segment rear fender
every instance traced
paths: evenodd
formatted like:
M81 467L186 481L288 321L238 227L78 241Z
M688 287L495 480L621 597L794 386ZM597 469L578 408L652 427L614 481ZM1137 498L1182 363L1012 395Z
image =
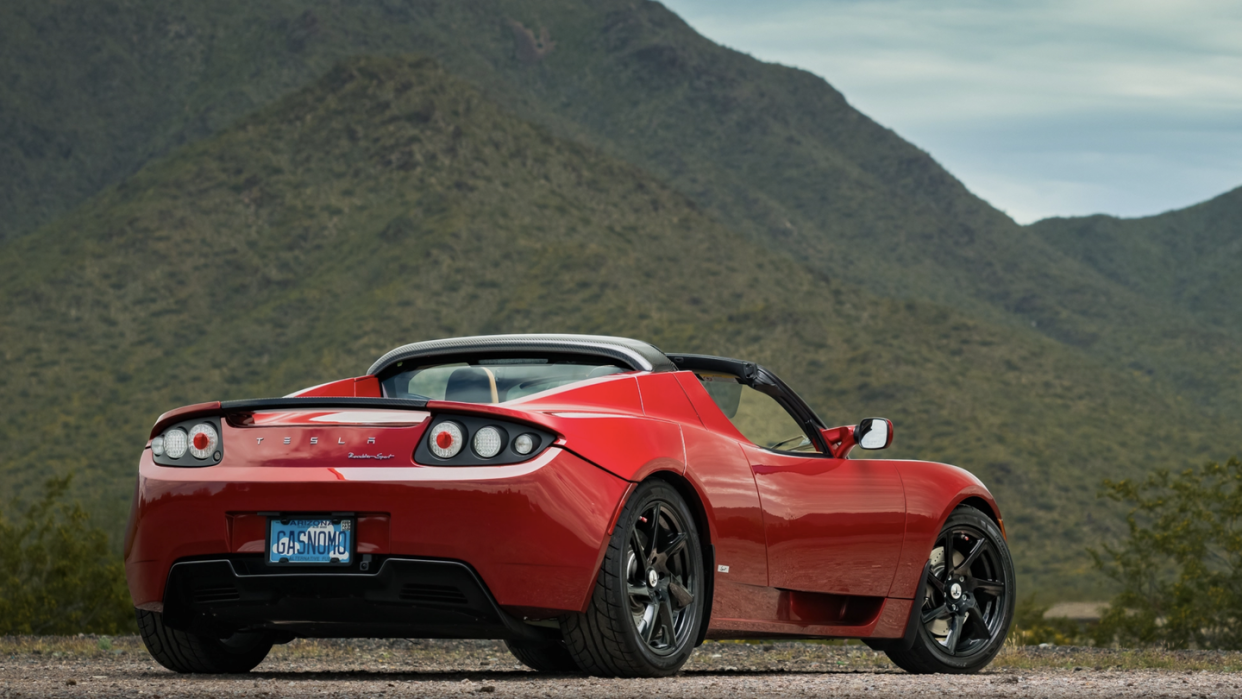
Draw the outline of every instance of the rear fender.
M558 445L620 478L637 483L659 471L685 472L685 449L680 425L675 422L645 416L636 378L631 375L612 375L502 404L480 404L430 400L426 408L433 412L486 415L540 426L559 435Z

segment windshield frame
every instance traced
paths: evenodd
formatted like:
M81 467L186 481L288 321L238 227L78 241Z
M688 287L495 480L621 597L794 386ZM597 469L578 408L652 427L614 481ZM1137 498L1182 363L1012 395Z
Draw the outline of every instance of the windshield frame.
M707 355L667 353L679 370L690 371L697 375L701 373L717 373L735 376L739 382L771 397L792 416L817 450L817 453L776 450L755 444L756 447L777 453L800 456L834 458L825 441L822 432L827 428L822 420L804 400L773 372L764 366L744 360ZM751 440L746 439L747 443L754 444Z

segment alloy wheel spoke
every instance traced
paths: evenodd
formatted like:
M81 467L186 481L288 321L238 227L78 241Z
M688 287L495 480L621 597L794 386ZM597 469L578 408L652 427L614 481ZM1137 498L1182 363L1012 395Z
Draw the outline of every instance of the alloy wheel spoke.
M928 582L939 592L943 594L945 589L945 582L938 577L933 571L929 571L927 578Z
M671 645L674 641L675 634L674 627L673 613L671 602L667 599L662 599L659 604L657 617L660 627L664 629L665 638L665 642Z
M946 585L953 570L953 538L951 532L946 532L944 536L944 541L942 545L943 559L943 564L941 574L941 579Z
M980 592L995 597L1001 595L1004 591L1005 587L1003 581L982 580L976 579L973 586L974 592Z
M946 605L942 605L929 611L922 612L922 623L926 624L938 619L942 619L951 615Z
M631 534L631 544L638 559L640 561L641 567L645 567L648 557L647 551L640 537L640 533L636 527Z
M673 557L685 547L687 540L685 533L679 533L669 543L662 553L669 559Z
M636 585L630 584L628 587L628 594L632 597L641 597L650 599L652 595L651 591L646 585Z
M977 638L988 639L991 635L991 631L976 608L976 610L967 614L967 623L971 630L972 634Z
M983 552L987 549L989 545L986 539L981 538L976 541L974 546L961 564L955 567L953 574L961 576L968 574L970 568Z
M645 561L647 565L654 559L657 553L657 547L660 524L661 507L659 502L657 501L654 506L651 525L651 532L649 536L650 547L649 545L648 559Z
M949 634L946 640L945 646L950 655L955 655L966 619L967 614L963 613L954 617Z
M643 632L643 636L644 640L647 644L651 644L655 629L657 628L658 610L656 610L656 614L652 614L651 619L647 619L647 625ZM643 616L646 620L646 615Z
M669 586L669 591L678 609L684 608L690 605L694 600L694 595L678 582L672 581Z

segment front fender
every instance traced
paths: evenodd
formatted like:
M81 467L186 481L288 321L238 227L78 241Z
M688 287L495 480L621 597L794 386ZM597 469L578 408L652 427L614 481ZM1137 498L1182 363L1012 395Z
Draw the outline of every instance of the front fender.
M897 572L889 592L890 597L913 599L916 595L927 558L944 523L955 508L967 501L984 504L990 511L985 512L1001 523L1000 511L992 495L978 478L961 468L946 464L917 461L896 461L906 498L906 525L902 551Z

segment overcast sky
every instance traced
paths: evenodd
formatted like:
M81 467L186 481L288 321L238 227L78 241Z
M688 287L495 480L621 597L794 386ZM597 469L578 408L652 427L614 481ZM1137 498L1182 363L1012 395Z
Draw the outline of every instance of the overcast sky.
M1104 213L1132 217L1188 206L1242 185L1242 2L1235 0L1038 0L1025 3L987 0L666 0L665 4L710 39L767 61L799 67L824 77L857 108L931 154L977 194L1023 223L1050 216Z

